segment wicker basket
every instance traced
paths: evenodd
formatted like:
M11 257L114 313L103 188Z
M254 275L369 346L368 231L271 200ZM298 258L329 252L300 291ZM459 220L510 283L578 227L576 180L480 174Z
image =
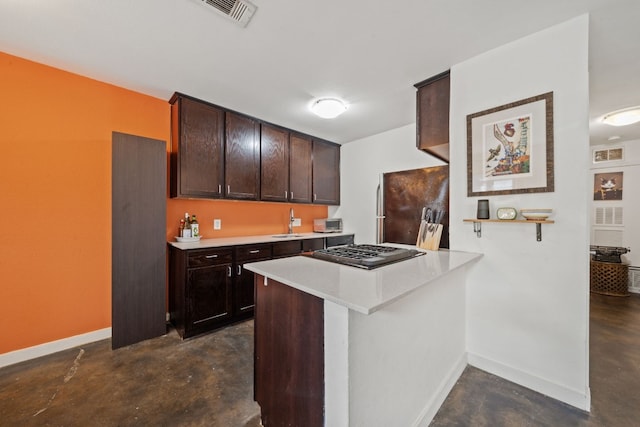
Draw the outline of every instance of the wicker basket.
M590 290L595 293L613 296L629 296L628 285L628 264L603 262L591 260L590 273Z

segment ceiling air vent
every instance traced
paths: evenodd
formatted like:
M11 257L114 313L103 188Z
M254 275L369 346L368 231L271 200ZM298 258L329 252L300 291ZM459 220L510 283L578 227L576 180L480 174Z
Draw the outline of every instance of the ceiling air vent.
M201 2L214 8L219 12L242 27L246 27L255 12L257 8L254 4L246 0L201 0Z

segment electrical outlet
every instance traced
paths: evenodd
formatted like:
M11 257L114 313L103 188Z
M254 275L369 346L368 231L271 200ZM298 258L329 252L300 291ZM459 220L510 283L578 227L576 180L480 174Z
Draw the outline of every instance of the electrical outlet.
M214 219L213 224L214 231L215 230L220 230L221 228L221 219Z
M292 226L296 226L297 227L301 226L301 218L294 218L292 224Z

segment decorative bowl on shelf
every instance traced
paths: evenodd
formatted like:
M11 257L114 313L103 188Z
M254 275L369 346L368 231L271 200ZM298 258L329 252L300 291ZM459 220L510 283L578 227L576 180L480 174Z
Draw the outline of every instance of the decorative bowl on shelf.
M183 237L175 236L175 239L179 242L196 242L200 240L201 238L201 236L193 237Z
M543 221L547 219L552 214L552 209L540 208L538 209L521 209L520 213L525 219L535 221Z

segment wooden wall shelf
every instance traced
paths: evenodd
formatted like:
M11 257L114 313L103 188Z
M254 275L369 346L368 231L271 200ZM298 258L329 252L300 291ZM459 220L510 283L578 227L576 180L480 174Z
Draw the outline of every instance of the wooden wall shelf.
M552 224L556 221L550 220L516 220L518 219L510 220L488 219L463 219L463 222L472 222L474 225L474 231L479 239L481 236L481 223L485 222L496 223L532 223L536 225L536 240L541 242L542 238L541 225L544 224Z

